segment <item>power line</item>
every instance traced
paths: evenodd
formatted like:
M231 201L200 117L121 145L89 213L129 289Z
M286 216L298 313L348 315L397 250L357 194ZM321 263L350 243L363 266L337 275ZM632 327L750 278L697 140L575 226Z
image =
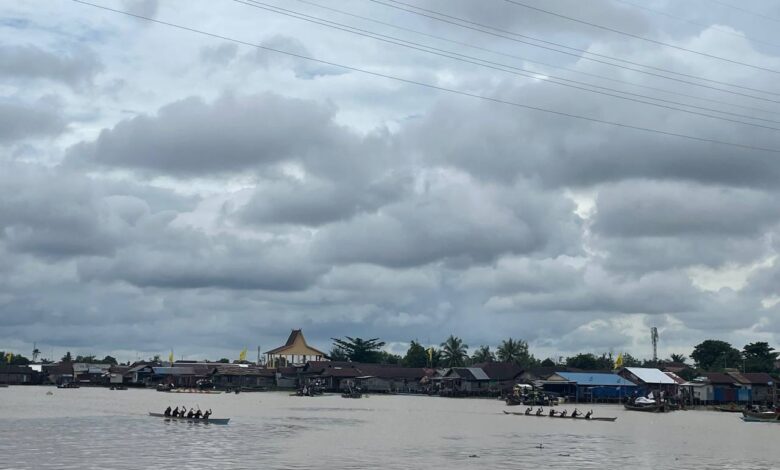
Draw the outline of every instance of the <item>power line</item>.
M690 49L680 46L631 33L609 27L547 10L533 6L514 0L503 0L506 2L513 5L560 18L570 21L586 25L599 29L607 31L659 45L690 53L709 58L768 72L780 75L780 71L719 56L700 51Z
M658 67L643 64L625 59L616 58L603 54L588 51L498 28L416 6L396 0L386 0L398 5L394 5L380 0L367 0L382 5L467 29L525 44L553 51L580 59L592 61L661 78L729 93L759 100L772 101L762 97L689 81L605 61L582 55L586 54L663 72L727 86L766 94L780 96L780 93L758 89L684 73ZM527 39L578 52L579 54L564 51L522 40L517 37ZM488 31L467 25L469 24L488 29ZM416 9L416 11L398 6L402 5ZM444 18L423 13L421 11L438 15ZM467 24L462 24L445 18L459 21ZM505 34L499 34L492 31L497 31Z
M714 99L646 85L623 80L543 62L525 57L506 53L498 50L482 47L472 43L463 42L386 22L324 5L308 0L296 0L297 2L317 7L329 11L381 25L450 43L494 54L535 64L612 82L669 94L743 109L776 115L780 115L779 112Z
M80 0L72 0L73 2L116 13L152 22L174 28L190 32L289 56L360 73L436 90L462 96L474 98L505 105L590 122L616 127L678 138L697 142L772 153L780 154L780 149L763 147L701 137L622 123L539 107L445 87L415 80L404 78L308 56L303 54L286 51L205 31L190 27L161 20Z
M233 0L234 2L343 31L361 36L455 60L538 80L540 75L546 75L542 83L554 84L652 106L735 123L772 130L780 131L780 128L747 122L680 108L672 105L682 105L692 108L735 116L780 124L780 121L760 118L677 102L609 88L559 77L461 54L365 30L327 20L287 9L266 4L256 0ZM653 100L668 104L660 104L629 97L631 96ZM597 90L586 88L577 85L591 86ZM629 96L622 96L614 93L621 93Z
M710 0L711 2L751 15L760 18L780 23L780 19L768 16L764 14L747 9L719 0Z
M638 4L627 0L613 0L613 1L647 11L683 22L710 29L736 37L739 37L752 42L780 48L780 44L771 42L756 38L752 38L741 32L719 27L718 25L708 24L675 15L665 11Z

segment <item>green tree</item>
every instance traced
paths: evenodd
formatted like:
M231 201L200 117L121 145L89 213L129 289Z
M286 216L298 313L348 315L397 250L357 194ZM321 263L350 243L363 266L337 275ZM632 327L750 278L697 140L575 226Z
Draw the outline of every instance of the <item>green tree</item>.
M547 358L543 360L540 365L543 367L553 367L557 364L552 360L553 359Z
M599 368L599 360L594 354L588 353L580 353L574 356L566 358L566 363L567 367L586 370L595 370Z
M772 372L774 369L774 364L778 357L778 353L766 342L754 342L744 346L742 354L744 361L744 367L746 372Z
M729 343L719 340L710 340L708 339L695 346L693 351L690 356L695 362L698 368L709 371L721 370L725 368L737 367L741 365L741 356L739 351L732 347Z
M329 353L328 357L331 361L344 362L348 361L349 359L345 351L341 348L337 347L333 347Z
M347 358L353 362L376 363L380 362L381 358L380 350L386 344L378 338L373 338L366 340L358 337L354 338L346 336L345 339L332 338L334 342L334 347L343 350Z
M226 358L221 358L216 362L221 363L225 363L229 364L230 363L230 359Z
M61 362L66 362L68 363L73 362L73 359L71 354L70 351L67 351L65 355L61 358Z
M687 358L685 355L672 353L670 356L670 360L671 362L685 364Z
M627 353L623 353L623 367L639 367L642 365L642 361L632 356L631 354ZM613 365L614 367L614 362Z
M99 361L100 363L107 364L117 365L118 364L117 359L109 355L106 355L103 359Z
M30 360L24 356L11 353L10 352L0 351L0 365L26 365L30 364ZM10 363L9 358L8 354L10 354Z
M491 351L489 346L482 345L474 353L471 358L473 363L483 363L494 362L496 358L493 352Z
M421 344L416 341L412 340L408 349L402 361L403 365L407 367L414 367L416 368L427 367L428 363L428 355L425 348Z
M396 365L401 363L402 359L400 355L393 354L389 352L385 351L378 351L379 358L379 362L383 364L389 364Z
M79 363L97 363L99 362L95 356L93 355L84 356L78 355L74 361L74 362Z
M502 362L507 362L514 363L524 368L528 368L536 366L539 363L529 351L528 344L525 340L515 340L510 338L501 342L497 350L498 359Z
M465 365L468 355L467 353L468 345L464 344L460 338L451 335L440 345L441 349L441 359L444 365L448 367L460 367Z

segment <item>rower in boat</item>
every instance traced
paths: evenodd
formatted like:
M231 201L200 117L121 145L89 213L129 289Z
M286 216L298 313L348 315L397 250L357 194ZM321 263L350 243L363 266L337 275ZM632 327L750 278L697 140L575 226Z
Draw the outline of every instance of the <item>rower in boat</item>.
M578 410L578 409L574 408L576 409L572 412L572 418L575 418L579 416L580 414Z
M584 418L589 420L591 418L593 411L592 409L585 414Z
M171 412L171 416L176 417L178 417L179 412L179 408L178 406Z
M212 413L212 410L210 409L203 414L203 419L209 419L209 417Z
M164 412L164 415L167 417L171 416L172 409L169 405Z
M543 414L543 410L542 407L539 407L536 412L536 416L540 416Z
M531 415L532 409L533 408L529 407L525 410L525 415Z
M562 418L567 416L567 410L562 410L564 411L560 412L559 417L563 417Z
M190 409L186 416L188 417L186 418L193 418L195 414L193 408L190 408Z
M550 409L549 414L550 417L555 417L556 415L556 411L554 409Z
M199 409L195 412L194 417L196 419L200 419L202 415L202 411Z

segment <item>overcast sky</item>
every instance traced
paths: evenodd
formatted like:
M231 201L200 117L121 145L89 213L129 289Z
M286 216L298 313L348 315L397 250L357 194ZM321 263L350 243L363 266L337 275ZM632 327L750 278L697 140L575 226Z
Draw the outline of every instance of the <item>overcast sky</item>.
M634 38L498 0L407 0L417 6L450 16L444 18L385 0L268 0L268 4L408 42L407 48L232 1L93 0L97 4L249 43L408 80L398 81L183 30L64 0L4 2L0 7L0 348L29 355L35 341L44 354L110 354L125 360L175 351L177 358L236 357L243 347L269 349L283 343L292 328L302 328L311 344L329 351L332 336L381 337L394 352L404 352L411 338L434 345L454 333L473 348L510 337L526 339L537 357L558 357L581 351L651 355L649 328L660 329L660 354L685 353L704 338L724 339L741 348L746 342L780 340L780 203L780 153L695 140L568 117L505 104L509 102L652 130L767 149L780 149L780 38L780 2L765 0L620 0L520 0L525 4L653 40ZM457 54L461 61L419 50L422 45ZM416 85L413 81L483 97L467 96ZM564 50L567 54L531 46L528 42Z

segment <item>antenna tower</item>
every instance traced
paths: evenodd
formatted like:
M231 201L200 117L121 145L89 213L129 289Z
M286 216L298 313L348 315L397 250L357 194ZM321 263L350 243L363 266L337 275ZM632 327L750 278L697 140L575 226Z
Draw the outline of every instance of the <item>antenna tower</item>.
M653 349L653 362L657 364L657 347L659 335L658 337L658 331L656 327L652 327L651 330L651 338Z

